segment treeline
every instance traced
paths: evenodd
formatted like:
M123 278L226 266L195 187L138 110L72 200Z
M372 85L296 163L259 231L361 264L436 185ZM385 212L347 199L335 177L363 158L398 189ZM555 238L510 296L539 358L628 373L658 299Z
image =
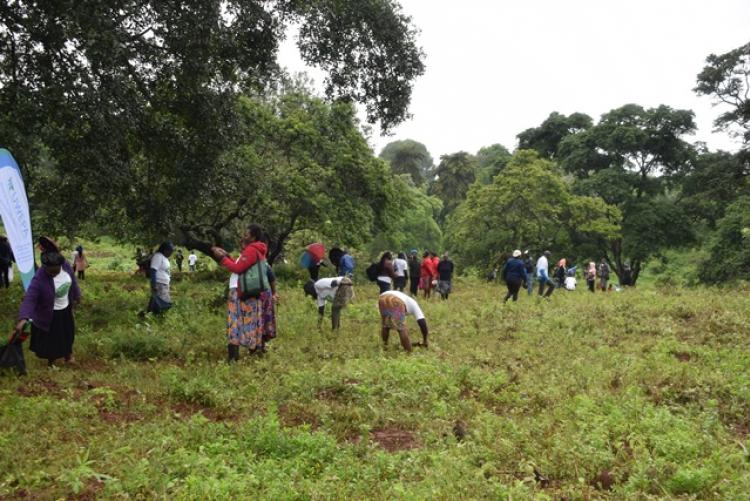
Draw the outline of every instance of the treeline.
M713 283L739 278L750 279L750 106L748 80L750 73L750 43L726 54L709 56L694 89L698 94L712 96L726 110L716 118L715 126L741 139L742 148L736 153L710 151L701 143L689 143L687 137L696 130L693 111L660 106L650 109L632 103L603 114L597 122L581 112L567 116L554 112L539 126L518 133L518 147L513 154L499 144L480 149L475 155L463 152L442 156L436 167L423 144L410 140L393 142L385 147L380 156L389 161L394 172L409 175L426 196L437 197L443 204L437 220L445 235L445 244L464 266L490 267L503 260L512 249L553 250L555 255L577 262L606 257L619 276L628 263L636 280L648 261L661 256L667 248L702 247L708 257L699 267L700 280Z

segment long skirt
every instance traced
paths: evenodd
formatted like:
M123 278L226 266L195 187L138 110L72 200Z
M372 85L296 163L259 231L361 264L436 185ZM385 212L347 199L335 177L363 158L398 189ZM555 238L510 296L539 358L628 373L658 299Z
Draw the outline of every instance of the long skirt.
M45 331L32 324L30 344L30 350L40 358L50 360L71 356L75 335L75 324L71 305L65 309L54 311L52 320L49 331Z
M240 299L235 288L229 290L227 325L228 344L244 346L251 350L262 349L267 341L276 337L276 323L271 291L264 291L259 298Z

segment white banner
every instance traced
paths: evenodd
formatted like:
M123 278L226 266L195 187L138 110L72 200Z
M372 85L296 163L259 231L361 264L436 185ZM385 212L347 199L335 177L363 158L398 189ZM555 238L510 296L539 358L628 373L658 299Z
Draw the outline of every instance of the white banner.
M11 246L18 269L25 289L27 289L34 274L34 251L28 201L21 173L15 160L8 150L0 148L0 215Z

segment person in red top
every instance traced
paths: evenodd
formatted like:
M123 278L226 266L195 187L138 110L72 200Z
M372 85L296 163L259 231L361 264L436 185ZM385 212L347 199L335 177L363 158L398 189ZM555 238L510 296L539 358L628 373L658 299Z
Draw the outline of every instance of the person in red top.
M433 280L435 280L437 276L437 270L436 265L430 257L430 253L426 251L423 256L422 262L420 266L420 287L423 289L425 298L429 298L431 294Z
M267 254L267 246L262 240L262 228L256 224L250 224L242 238L243 250L238 258L232 258L224 249L215 246L210 249L219 264L234 274L230 280L230 291L228 299L227 331L228 337L228 359L230 363L239 360L239 346L246 346L253 354L261 354L266 352L265 342L275 337L275 317L273 313L273 308L269 308L264 305L264 294L256 298L239 298L237 291L237 286L232 287L231 283L235 277L243 273L259 261L265 259Z

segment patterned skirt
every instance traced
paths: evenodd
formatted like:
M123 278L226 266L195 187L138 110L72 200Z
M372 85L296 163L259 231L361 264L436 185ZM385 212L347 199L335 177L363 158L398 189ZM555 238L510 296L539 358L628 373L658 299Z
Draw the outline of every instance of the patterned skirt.
M392 295L383 295L385 296L380 296L378 304L381 317L382 327L384 328L400 330L404 328L406 317L406 306L402 300Z
M276 337L276 328L275 313L271 291L264 291L259 298L240 299L237 294L237 290L233 288L229 291L228 303L227 328L228 344L245 346L249 349L253 350L264 347L266 342Z

